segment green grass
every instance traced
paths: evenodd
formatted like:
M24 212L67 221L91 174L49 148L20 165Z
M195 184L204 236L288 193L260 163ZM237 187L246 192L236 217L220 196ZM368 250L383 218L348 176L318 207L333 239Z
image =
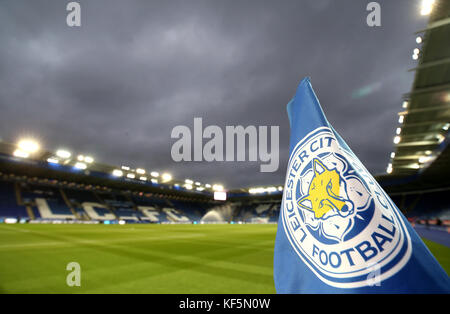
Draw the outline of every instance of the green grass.
M272 274L273 264L273 253L276 225L77 225L10 225L0 224L0 293L257 293L275 293ZM430 249L448 273L450 269L450 249L446 247L426 240ZM70 262L78 262L81 266L81 287L67 287L65 278L69 273L65 267Z
M425 239L423 239L424 242L437 260L438 260L441 265L447 273L449 276L450 272L450 248L447 247L438 243Z
M0 293L275 293L272 273L273 265L273 251L276 225L77 225L8 225L0 224ZM66 265L73 261L81 265L81 287L67 287L66 282Z

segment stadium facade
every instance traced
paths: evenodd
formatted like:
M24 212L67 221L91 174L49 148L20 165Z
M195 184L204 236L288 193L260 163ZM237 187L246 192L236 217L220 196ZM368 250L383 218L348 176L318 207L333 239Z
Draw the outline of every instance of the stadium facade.
M214 200L214 194L225 189L219 184L204 184L190 180L175 180L171 175L123 166L117 167L97 162L88 156L73 156L70 152L63 150L52 152L40 150L37 144L29 140L14 144L0 141L0 222L33 222L134 223L277 223L283 187L276 186L229 190L227 201ZM435 1L427 27L416 33L417 46L412 56L419 64L409 71L416 73L412 89L404 97L394 140L395 147L386 174L375 177L400 208L412 221L450 225L450 201L447 197L450 187L450 150L449 146L450 112L450 24L450 1Z

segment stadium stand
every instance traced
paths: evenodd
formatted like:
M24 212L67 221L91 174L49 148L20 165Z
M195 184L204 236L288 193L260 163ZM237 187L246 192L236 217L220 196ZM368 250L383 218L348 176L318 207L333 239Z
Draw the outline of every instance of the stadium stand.
M29 216L24 206L19 206L15 196L16 194L14 184L13 182L0 181L0 218L28 218Z
M188 223L199 222L212 205L207 202L180 200L167 200L161 193L156 196L150 194L115 191L104 188L103 189L89 188L80 189L75 183L67 183L61 188L56 181L31 179L24 177L7 176L0 180L0 218L23 218L40 221L49 220L109 221L122 220L126 222L155 223ZM27 213L27 205L32 211Z

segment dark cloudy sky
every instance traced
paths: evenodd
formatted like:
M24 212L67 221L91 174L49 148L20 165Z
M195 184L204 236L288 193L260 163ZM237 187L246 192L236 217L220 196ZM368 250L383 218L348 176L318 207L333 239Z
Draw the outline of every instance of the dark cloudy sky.
M359 0L253 0L114 1L80 0L82 25L79 29L66 26L66 0L42 1L1 0L0 5L0 138L12 142L25 135L36 136L45 148L53 150L63 146L75 152L94 155L97 161L161 171L167 170L180 179L189 178L207 183L221 182L229 188L283 183L288 155L289 126L285 108L302 77L309 76L329 120L373 174L384 171L388 162L397 121L396 113L401 110L401 96L411 88L413 72L406 72L416 64L411 58L412 51L416 46L414 32L426 25L426 18L419 16L419 0L378 1L381 6L381 27L369 28L366 23L366 5L371 1ZM280 169L274 173L260 173L257 162L206 162L176 163L171 160L171 129L177 125L193 126L193 117L202 117L204 125L280 125Z

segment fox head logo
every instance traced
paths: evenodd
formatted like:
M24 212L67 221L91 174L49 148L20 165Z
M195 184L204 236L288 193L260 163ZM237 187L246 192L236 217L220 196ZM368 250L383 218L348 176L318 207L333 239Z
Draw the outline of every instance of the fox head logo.
M301 208L314 212L314 219L326 219L332 216L337 215L345 217L353 213L354 209L354 205L352 201L346 197L346 185L344 180L340 176L336 169L331 170L326 167L320 160L315 158L313 161L313 170L314 174L308 189L308 194L298 200L298 204Z

